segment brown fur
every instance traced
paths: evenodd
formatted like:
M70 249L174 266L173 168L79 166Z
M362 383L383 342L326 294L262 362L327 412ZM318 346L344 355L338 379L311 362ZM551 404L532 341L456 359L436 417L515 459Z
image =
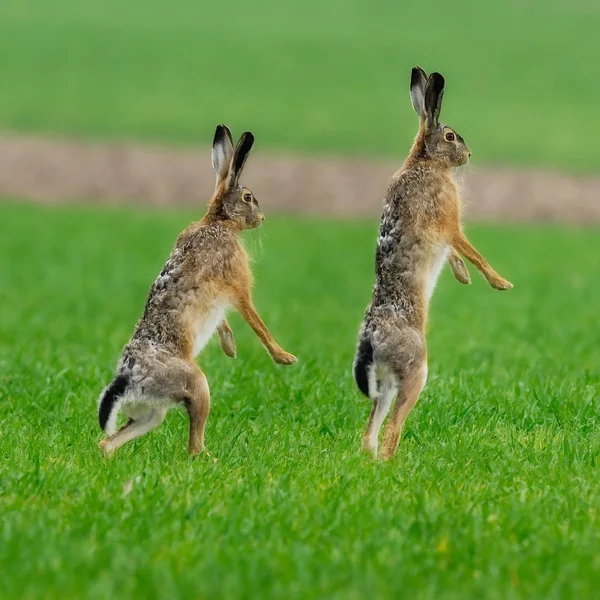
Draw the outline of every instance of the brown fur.
M363 440L363 447L377 456L379 431L396 395L396 402L385 431L382 453L383 458L391 458L396 451L405 419L417 401L426 380L427 358L425 337L429 299L442 264L447 260L456 279L463 283L470 283L470 276L459 252L475 265L492 287L501 290L511 289L512 285L496 273L468 241L462 230L460 195L451 173L453 168L466 163L471 153L461 136L438 120L444 88L444 78L435 72L428 78L419 67L413 69L411 80L411 99L420 119L420 127L410 152L401 169L393 175L385 199L376 254L376 279L371 304L367 307L359 335L359 343L355 365L355 376L360 388L371 398L373 405Z
M210 394L205 376L193 359L216 329L224 354L236 357L236 348L232 330L224 317L227 306L236 308L255 332L276 363L287 365L295 363L296 358L282 349L276 342L254 308L251 297L252 278L247 254L240 240L240 231L260 225L264 217L252 192L239 184L240 174L253 142L252 134L244 133L234 151L229 130L224 126L218 126L213 147L213 163L217 176L216 191L209 203L207 213L201 221L190 225L179 236L170 257L151 288L144 312L123 352L117 368L117 375L127 381L126 388L109 412L113 419L112 410L122 409L130 420L118 432L101 441L100 446L107 454L161 423L169 406L182 406L187 410L190 420L189 453L195 455L204 449L204 430L210 407Z

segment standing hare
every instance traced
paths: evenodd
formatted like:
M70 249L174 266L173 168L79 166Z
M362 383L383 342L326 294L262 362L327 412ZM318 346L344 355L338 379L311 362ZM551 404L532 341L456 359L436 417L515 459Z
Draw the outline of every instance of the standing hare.
M438 73L432 73L428 78L422 69L416 67L412 70L410 93L413 106L420 120L418 133L403 167L392 177L385 197L375 257L376 282L360 330L354 369L355 380L361 392L372 400L372 408L363 440L363 448L377 457L379 433L394 398L398 396L383 438L382 458L391 458L397 449L404 422L419 398L427 377L427 357L425 335L429 301L443 264L447 259L456 279L464 283L470 283L469 274L459 252L480 271L491 286L499 290L509 290L513 285L497 274L466 238L461 228L461 206L459 193L451 174L452 168L466 164L471 154L462 137L449 127L439 122L445 79Z
M209 412L210 398L206 377L194 360L217 330L224 354L235 358L236 350L232 331L225 318L226 310L233 306L238 310L257 335L276 363L287 365L295 363L296 358L282 349L276 342L254 308L251 299L252 278L247 255L240 241L240 231L260 226L265 217L251 191L240 185L239 178L255 139L249 131L243 134L234 150L230 130L220 124L215 131L212 153L213 166L216 172L216 189L202 220L189 226L180 234L168 260L150 290L144 312L130 340L123 350L114 381L104 390L99 401L99 424L108 435L99 445L105 454L110 454L127 442L141 436L162 423L169 407L183 406L189 415L189 454L196 455L204 449L204 429ZM129 420L115 433L116 417L120 409Z

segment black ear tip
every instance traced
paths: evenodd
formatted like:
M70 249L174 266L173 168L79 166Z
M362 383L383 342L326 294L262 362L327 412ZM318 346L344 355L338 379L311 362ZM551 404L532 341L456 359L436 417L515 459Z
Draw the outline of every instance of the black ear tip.
M225 130L226 126L222 124L220 124L216 126L213 142L214 143L219 141L222 140L225 134Z
M242 135L243 145L248 151L253 145L255 140L254 136L251 132L247 131Z
M215 139L220 139L226 136L230 138L231 138L231 132L228 126L224 124L218 124L215 130Z
M443 76L439 73L435 72L430 75L430 78L434 86L439 89L444 87L445 85L445 80Z
M419 85L421 86L425 86L427 79L427 75L423 69L418 66L412 67L411 76L411 88Z

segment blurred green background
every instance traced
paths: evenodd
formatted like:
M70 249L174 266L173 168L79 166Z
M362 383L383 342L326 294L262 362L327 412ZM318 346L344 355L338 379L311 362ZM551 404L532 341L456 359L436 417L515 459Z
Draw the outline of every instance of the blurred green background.
M449 123L463 133L480 161L516 164L536 164L587 171L596 169L600 159L600 120L596 115L600 100L597 72L600 5L587 0L547 0L455 3L442 0L420 3L373 0L307 0L292 2L230 0L226 3L191 0L162 1L156 0L2 0L0 7L0 81L3 89L0 107L1 129L192 144L209 141L216 122L227 121L235 131L249 127L256 131L261 149L291 149L305 153L339 153L398 156L417 127L408 96L409 69L415 64L441 72L448 78L444 112Z

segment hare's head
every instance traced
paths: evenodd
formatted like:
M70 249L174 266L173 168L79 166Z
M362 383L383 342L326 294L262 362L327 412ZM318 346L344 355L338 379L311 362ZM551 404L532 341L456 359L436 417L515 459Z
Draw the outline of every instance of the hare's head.
M241 185L239 181L245 162L254 142L254 137L252 133L246 132L242 135L234 149L230 129L224 125L219 125L216 129L213 142L212 155L212 161L216 176L216 191L212 201L212 209L220 218L233 221L243 229L257 228L264 220L264 216L256 199L249 189Z
M463 138L452 128L439 122L445 82L441 74L434 72L428 77L419 66L412 69L410 88L410 93L412 104L420 119L420 127L415 146L417 156L436 160L450 167L455 167L463 165L469 160L471 153Z

